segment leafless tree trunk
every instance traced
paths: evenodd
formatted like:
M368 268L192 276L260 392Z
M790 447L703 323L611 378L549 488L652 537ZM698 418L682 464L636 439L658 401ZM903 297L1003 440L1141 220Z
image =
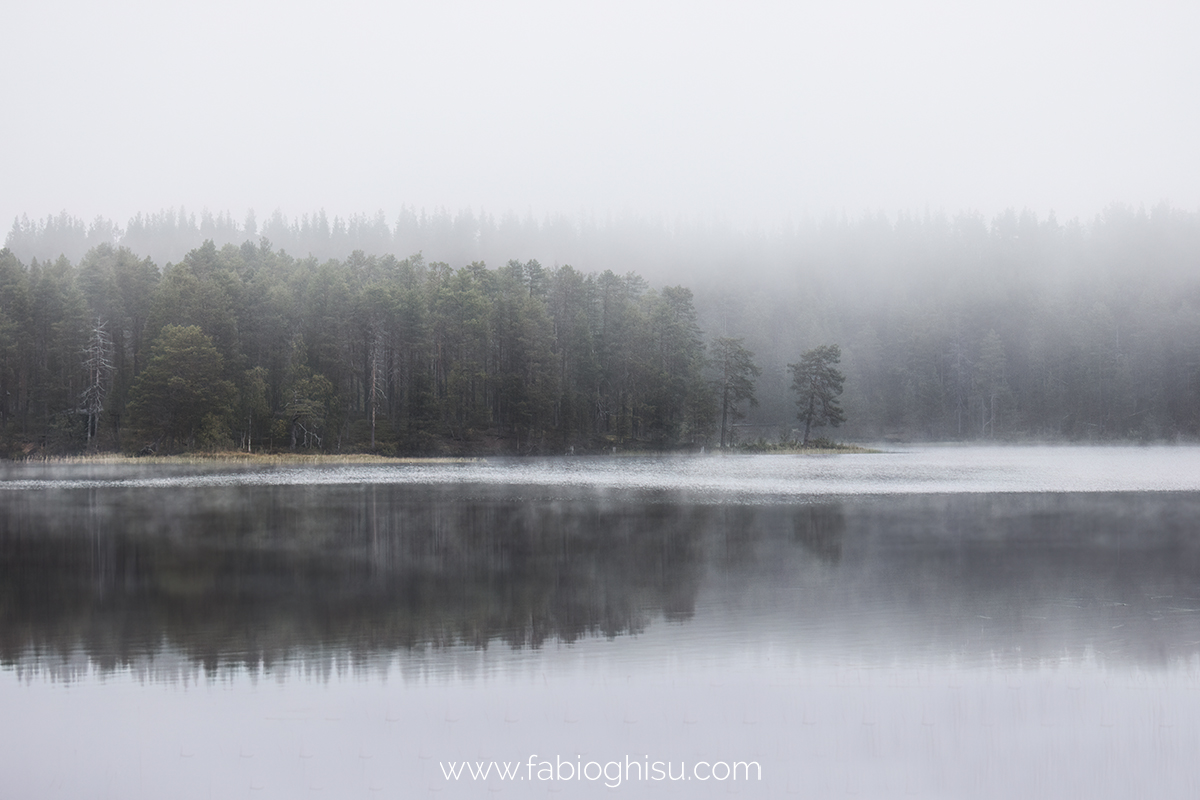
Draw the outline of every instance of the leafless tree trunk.
M373 343L370 361L370 413L371 435L371 449L374 450L376 445L376 417L380 398L384 391L385 381L380 380L384 377L380 374L383 370L382 360L383 356L383 335L377 335Z
M96 318L87 346L84 351L84 365L87 372L87 383L81 395L82 403L81 413L87 416L87 449L91 449L98 432L99 419L103 411L104 403L113 369L113 347L111 338L106 329L106 322Z

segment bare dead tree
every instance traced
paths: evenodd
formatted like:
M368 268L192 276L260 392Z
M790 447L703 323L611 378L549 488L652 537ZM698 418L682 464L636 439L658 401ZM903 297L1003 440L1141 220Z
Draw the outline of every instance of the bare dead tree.
M384 340L382 333L377 333L372 344L370 360L370 405L371 449L375 450L376 440L376 417L380 399L385 396L385 390L386 382L384 373L385 369L383 362Z
M99 418L103 412L104 404L114 370L112 340L106 329L107 322L97 318L92 328L88 343L83 352L84 366L87 372L87 381L81 396L82 406L79 412L87 416L87 446L90 450L98 432Z

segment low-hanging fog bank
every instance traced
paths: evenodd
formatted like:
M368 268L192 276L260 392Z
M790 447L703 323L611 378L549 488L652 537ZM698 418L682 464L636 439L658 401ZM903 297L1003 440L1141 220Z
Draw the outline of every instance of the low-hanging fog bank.
M264 221L170 211L133 218L123 230L102 218L89 225L66 214L40 221L17 220L5 243L30 284L31 304L43 297L43 327L61 322L38 281L76 282L78 275L103 273L119 262L153 264L140 323L127 316L122 324L204 324L176 308L166 294L173 272L219 283L231 316L223 330L205 330L233 363L252 368L282 358L303 336L315 375L329 377L346 432L366 419L372 382L404 393L400 375L382 375L379 364L403 350L408 370L422 371L439 307L435 293L456 269L481 292L482 376L506 355L500 317L505 281L526 281L535 302L525 310L536 329L548 331L529 363L578 363L587 368L569 381L575 413L616 396L603 325L606 286L616 290L652 338L661 295L640 283L634 272L659 287L681 284L688 292L671 294L674 310L699 339L740 338L763 370L738 440L787 436L797 423L789 365L818 344L841 345L847 424L836 435L862 439L1176 439L1200 431L1200 216L1163 205L1147 211L1114 206L1088 224L1012 212L987 220L978 215L838 218L753 233L718 224L676 224L630 218L599 222L405 211L390 225L383 214L329 220L322 213L290 221L278 213ZM25 408L6 408L8 430L21 417L25 442L62 427L62 409L33 411L29 394ZM389 292L397 305L380 329L361 336L345 324L368 297L373 303ZM619 345L628 364L645 372L635 379L655 383L649 350L640 355L629 339ZM276 416L285 414L285 367L277 368L265 388ZM108 316L113 300L96 296L84 283L79 317ZM340 273L348 290L332 300L315 297L313 280ZM546 373L545 403L562 404L567 378ZM578 289L579 325L556 300L569 285ZM470 424L479 433L496 428L487 401ZM568 439L528 430L517 441L568 443ZM325 366L314 362L316 336L327 337ZM705 438L704 425L690 424L685 436L692 445ZM185 255L208 239L217 246L202 257ZM10 326L34 307L3 310ZM126 330L122 338L130 348L144 330ZM683 370L695 376L712 369L697 362ZM516 262L516 271L479 270ZM390 397L381 406L394 411L400 401ZM703 361L705 350L687 347L687 352ZM419 253L423 259L383 259ZM64 351L64 366L80 360ZM654 416L650 407L627 413Z

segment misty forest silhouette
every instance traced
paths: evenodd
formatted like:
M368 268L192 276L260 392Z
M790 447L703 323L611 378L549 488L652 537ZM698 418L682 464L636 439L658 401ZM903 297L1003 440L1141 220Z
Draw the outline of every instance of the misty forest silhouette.
M0 443L8 455L153 448L160 452L190 447L410 453L479 452L550 453L720 445L722 421L745 419L724 437L738 442L796 437L801 429L789 366L815 347L840 344L845 436L858 439L961 440L1167 440L1200 434L1200 221L1164 206L1145 213L1114 207L1087 226L1009 213L987 223L977 216L838 220L765 234L615 223L604 226L405 212L392 227L378 217L233 222L228 216L139 215L123 230L101 219L89 226L67 215L15 223L0 257ZM759 372L731 415L721 406L715 342L737 342ZM431 261L425 257L470 258L501 249L574 255L592 271L513 260L494 270L481 261ZM386 254L412 244L429 252L402 259ZM163 267L140 253L170 254Z

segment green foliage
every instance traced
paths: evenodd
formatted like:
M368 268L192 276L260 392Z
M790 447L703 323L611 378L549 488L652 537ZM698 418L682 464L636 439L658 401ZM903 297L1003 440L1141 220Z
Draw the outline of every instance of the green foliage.
M167 269L155 295L146 324L146 336L153 340L165 325L197 326L210 338L222 356L224 365L230 372L225 377L232 378L242 360L236 308L233 298L242 292L241 280L208 241L205 246L189 254L182 262Z
M32 333L30 320L28 275L9 248L0 249L0 434L3 438L0 447L8 449L14 445L19 424L23 421L22 411L28 391L26 379L29 367L28 360L31 348L30 337Z
M740 403L748 401L751 406L758 406L753 379L761 375L761 369L753 362L754 354L743 346L743 340L722 337L713 340L711 360L717 373L715 385L721 409L720 445L723 449L727 445L726 433L728 424L745 417L739 409Z
M308 365L307 350L302 339L298 337L292 343L292 357L283 388L282 416L286 424L282 428L292 450L302 447L306 449L322 447L337 400L333 382L326 376L311 369Z
M271 420L271 408L269 400L269 371L263 367L258 366L244 372L238 397L239 401L237 418L239 430L239 449L252 450L256 436L260 438L269 430L268 426Z
M699 397L709 389L704 380L705 350L691 291L681 286L664 288L660 293L650 292L647 302L650 345L646 379L648 388L647 428L654 440L665 447L681 440L695 441L705 433L695 429L694 421L703 416L697 409Z
M86 346L89 331L86 302L74 280L74 270L69 261L61 257L52 263L40 264L34 260L29 269L28 322L30 331L27 340L25 373L29 381L27 429L40 447L51 452L62 452L75 449L86 443L86 427L76 412L86 379L80 356Z
M1200 226L1194 216L1155 213L1108 215L1086 230L1007 214L988 227L979 219L871 221L815 233L813 250L791 274L755 281L751 254L747 269L714 281L697 274L698 296L681 286L652 287L639 276L511 261L494 270L477 261L457 269L413 255L403 260L356 250L342 260L295 259L265 241L179 250L165 270L102 237L79 259L23 262L0 249L0 451L11 454L81 451L88 446L134 450L157 440L165 447L287 448L408 454L608 452L730 444L732 423L751 440L809 439L821 425L837 426L856 439L1167 438L1200 436L1200 282L1193 268L1200 250ZM187 367L171 328L196 328L219 358ZM223 225L179 216L130 225L125 244L148 231ZM313 231L337 235L339 222L315 216L288 243L303 253ZM810 369L814 343L835 341L841 346L815 361L827 367L823 384ZM47 225L78 244L90 236L85 225ZM704 327L739 333L705 342ZM806 434L792 434L796 400ZM18 224L10 236L19 243L30 230ZM362 232L379 231L378 220L363 220ZM92 368L111 356L111 373Z
M223 437L228 438L228 429L235 389L232 383L223 379L223 359L208 336L197 326L166 325L152 344L149 362L132 387L129 406L132 425L144 441L160 443L167 451L196 444L198 435L203 433L209 446L213 446ZM219 432L223 423L224 433Z
M148 259L139 259L127 248L102 244L86 252L77 270L77 282L89 308L89 319L100 321L111 340L112 367L111 386L106 398L101 421L107 421L112 441L118 440L129 389L144 364L146 353L146 329L160 278L157 267Z
M227 415L215 413L209 413L204 415L198 432L195 439L196 447L211 451L227 451L233 449L233 442L229 432L229 421Z
M798 363L787 364L794 377L792 387L798 396L796 402L800 409L798 416L804 423L802 446L808 446L811 428L826 426L838 427L846 418L837 398L843 391L844 376L835 368L841 357L839 345L822 345L805 352Z

